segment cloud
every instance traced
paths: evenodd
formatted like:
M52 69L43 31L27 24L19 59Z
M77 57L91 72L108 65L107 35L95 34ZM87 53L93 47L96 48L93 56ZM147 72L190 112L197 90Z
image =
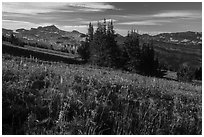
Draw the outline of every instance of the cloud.
M200 11L196 10L168 10L164 11L161 11L155 14L135 14L119 15L113 15L114 18L118 20L130 20L134 19L141 20L151 20L166 19L170 20L179 19L193 19L202 18L202 13Z
M154 22L144 21L132 21L130 22L125 22L119 23L117 24L124 25L161 25L159 24Z
M91 22L93 24L97 24L99 22L104 22L104 20L100 20L96 21L97 20L93 21L80 21L81 24L89 24ZM106 19L106 22L110 22L112 20L112 22L116 22L118 21L114 19Z
M114 6L106 3L69 3L68 6L75 7L75 8L79 8L79 10L84 11L99 11L108 10L112 10L116 9Z
M197 11L187 11L183 10L185 11L167 11L159 13L152 15L152 17L163 18L179 18L177 17L186 18L184 17L189 18L194 18L201 17L201 14Z
M2 20L2 27L5 28L15 30L19 28L22 28L29 29L33 27L37 27L40 25L38 24L33 23L29 22L23 21L7 20Z
M144 20L142 21L134 21L124 22L118 23L116 24L123 25L140 25L145 26L148 25L146 26L151 25L162 25L162 23L172 22L168 20Z
M71 25L69 26L63 26L63 28L88 28L88 25Z
M101 11L117 9L114 6L106 3L70 3L66 3L42 2L3 2L2 4L2 12L5 13L14 13L19 14L34 15L42 13L61 12L67 12L71 13L78 12L97 12Z
M25 14L29 14L33 15L41 13L45 13L57 11L60 8L66 5L66 3L47 3L31 2L17 2L19 3L15 2L8 2L10 3L3 2L2 5L2 11L5 12L10 13Z

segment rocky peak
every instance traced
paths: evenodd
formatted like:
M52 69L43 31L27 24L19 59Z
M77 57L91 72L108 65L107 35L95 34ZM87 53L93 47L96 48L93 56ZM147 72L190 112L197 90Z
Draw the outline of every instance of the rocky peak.
M42 29L48 31L58 31L59 29L54 25L50 25L52 26L39 27L37 28Z

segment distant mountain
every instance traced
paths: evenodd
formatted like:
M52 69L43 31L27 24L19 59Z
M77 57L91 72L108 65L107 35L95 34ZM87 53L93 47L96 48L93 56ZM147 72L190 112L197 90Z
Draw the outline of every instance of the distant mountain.
M199 67L202 63L202 33L198 32L186 31L188 32L167 33L163 33L156 35L152 36L147 34L138 35L140 39L140 45L147 42L152 41L157 55L159 57L159 61L169 66L174 69L178 69L179 65L184 63L194 67ZM50 45L55 49L61 50L63 47L67 48L75 46L80 46L81 41L85 40L86 35L75 30L71 32L61 30L54 25L49 26L35 28L28 30L22 28L15 31L7 29L2 29L2 35L9 37L13 33L17 37L26 42L27 42ZM122 47L125 40L125 37L119 34L116 34L116 40L118 44Z
M201 45L202 43L202 33L198 32L186 31L188 32L184 32L170 33L163 33L153 36L153 39L159 41L170 43L178 44L189 45Z
M188 31L186 32L169 33L161 33L157 35L153 35L153 36L146 34L138 35L142 40L147 41L152 40L162 42L174 44L191 45L202 45L202 32L196 32ZM118 34L117 35L116 41L117 40L119 44L123 43L125 37L122 36Z
M202 33L200 32L196 32L186 31L188 32L168 33L163 33L156 35L152 36L147 34L138 35L140 40L140 46L144 43L151 42L149 41L153 42L154 48L156 52L156 56L158 56L160 62L164 64L168 64L168 68L169 67L174 70L177 70L180 65L184 63L187 64L192 67L200 67L202 64ZM116 35L116 40L119 45L122 46L124 41L125 41L125 37L124 37L119 34Z
M12 32L16 37L26 42L37 43L41 44L52 45L55 49L59 49L63 47L75 46L79 46L81 41L84 41L86 35L75 30L71 32L61 30L54 25L52 25L50 26L41 27L36 28L32 28L29 30L23 29L18 29L15 31L6 29L2 29L2 32L4 36L10 36Z

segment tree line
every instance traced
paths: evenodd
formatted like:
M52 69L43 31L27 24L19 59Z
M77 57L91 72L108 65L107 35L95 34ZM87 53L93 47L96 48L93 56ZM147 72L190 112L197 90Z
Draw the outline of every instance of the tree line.
M108 22L107 23L105 18L103 22L98 22L95 32L93 26L90 22L88 29L88 36L85 41L80 44L82 45L78 48L78 52L84 60L86 62L95 65L120 69L132 72L136 72L143 75L152 76L156 76L161 77L164 75L161 69L163 64L160 63L158 57L155 52L154 48L153 41L150 41L141 45L140 46L140 41L138 33L134 30L129 31L122 46L119 46L115 40L116 36L114 28L112 21ZM181 81L192 81L190 80L195 79L202 80L202 68L193 69L189 67L189 68L182 66L177 70L177 79Z
M82 42L81 46L78 50L78 52L85 61L91 63L91 64L105 67L118 68L129 71L138 73L149 76L157 76L160 74L159 61L157 57L156 56L152 42L146 43L145 43L141 46L139 42L139 37L136 31L134 30L129 31L126 37L125 41L122 46L118 45L116 39L115 41L116 36L114 28L113 23L112 21L108 22L107 23L105 18L102 23L98 22L96 31L94 33L94 29L92 24L90 22L88 30L88 36L85 41L86 42Z

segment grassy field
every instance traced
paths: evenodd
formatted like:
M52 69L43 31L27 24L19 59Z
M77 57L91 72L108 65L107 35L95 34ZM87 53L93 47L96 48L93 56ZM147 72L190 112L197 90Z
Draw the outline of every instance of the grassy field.
M202 134L202 90L201 86L156 78L143 76L136 74L106 68L102 68L86 65L72 65L60 63L48 63L37 60L29 60L25 58L11 56L3 53L2 62L2 128L3 134L78 134L84 135L89 134L121 134L125 135L134 134L142 135L157 134L168 134L172 135L181 134Z
M32 48L29 46L22 47L18 46L16 46L7 42L3 42L2 47L2 52L8 54L16 56L30 57L32 56L36 58L38 58L45 61L51 61L62 62L72 64L83 64L83 62L81 58L79 56L71 54L67 54L60 52L52 50L47 50L39 48L33 47L35 48Z

